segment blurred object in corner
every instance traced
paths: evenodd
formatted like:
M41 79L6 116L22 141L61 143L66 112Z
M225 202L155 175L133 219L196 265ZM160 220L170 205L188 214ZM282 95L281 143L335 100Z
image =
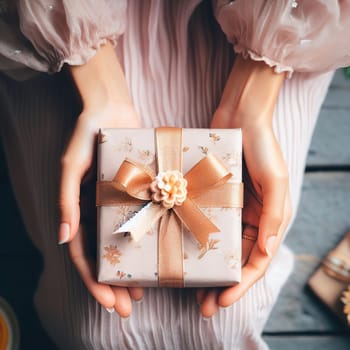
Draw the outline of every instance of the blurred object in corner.
M0 350L18 350L20 341L20 335L18 322L13 310L9 304L0 296Z
M323 260L321 265L311 277L308 283L313 292L317 295L319 299L323 301L338 317L350 327L350 229L337 246L332 250L328 254Z
M346 67L343 69L344 73L344 74L346 78L350 78L350 67Z

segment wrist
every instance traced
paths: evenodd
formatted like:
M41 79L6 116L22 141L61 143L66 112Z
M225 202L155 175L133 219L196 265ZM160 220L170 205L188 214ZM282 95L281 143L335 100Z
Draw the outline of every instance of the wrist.
M71 75L81 97L84 109L93 109L111 103L132 105L132 102L121 66L111 43L106 44L101 46L93 58L84 64L79 66L71 66L69 67Z
M263 62L255 61L248 59L244 59L239 54L236 59L226 84L224 90L217 112L224 116L228 124L232 127L248 128L256 126L272 125L272 117L279 91L284 79L284 74L276 74L273 69Z

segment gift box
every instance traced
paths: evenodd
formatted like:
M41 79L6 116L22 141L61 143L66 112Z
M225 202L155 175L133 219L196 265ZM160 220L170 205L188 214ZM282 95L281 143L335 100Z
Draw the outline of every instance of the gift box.
M119 286L167 287L194 287L227 286L239 282L241 277L241 212L243 204L242 165L242 137L240 129L184 129L171 127L151 129L106 129L100 130L98 141L98 175L96 196L98 217L97 240L97 276L99 282Z
M342 321L350 327L350 229L342 239L332 250L328 252L327 256L323 259L322 263L313 274L309 280L308 285L318 298Z

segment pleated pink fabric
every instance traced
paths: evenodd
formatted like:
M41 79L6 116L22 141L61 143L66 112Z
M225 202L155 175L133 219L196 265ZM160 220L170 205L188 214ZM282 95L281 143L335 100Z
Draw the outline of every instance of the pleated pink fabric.
M57 211L60 158L80 110L80 105L72 83L64 72L50 76L42 74L20 83L0 74L0 131L14 191L29 235L43 255L45 266L35 296L35 305L44 327L60 349L240 349L245 350L268 349L261 337L261 333L280 290L293 266L293 254L283 245L265 276L254 285L242 299L230 307L221 310L210 320L201 319L193 290L159 289L147 289L143 301L133 305L133 312L129 320L123 320L116 314L108 314L88 293L71 263L66 248L57 245L57 229L59 221ZM197 1L129 1L125 10L124 34L118 38L117 52L123 65L134 103L145 127L172 125L182 127L208 127L234 59L232 48L214 17L210 3ZM296 73L283 84L274 114L274 127L289 169L293 211L297 209L308 147L321 105L333 73ZM61 60L67 56L63 53L61 58L51 64L59 68ZM40 53L41 59L48 64Z

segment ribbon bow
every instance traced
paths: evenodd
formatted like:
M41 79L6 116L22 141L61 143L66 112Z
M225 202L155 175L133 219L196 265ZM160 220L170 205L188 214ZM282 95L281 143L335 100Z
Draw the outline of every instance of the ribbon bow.
M162 217L167 210L172 210L186 227L202 245L206 244L209 234L215 232L220 232L219 228L215 225L205 216L196 203L196 198L204 194L213 190L217 187L226 183L232 175L221 162L220 160L213 155L208 155L196 164L184 177L187 182L187 196L181 204L168 207L161 202L157 204L152 198L151 186L154 182L156 175L152 169L146 166L134 162L128 159L124 160L112 182L112 186L118 190L125 193L134 198L144 201L150 201L147 205L113 233L129 232L134 240L138 241L144 234L150 230L154 223Z

